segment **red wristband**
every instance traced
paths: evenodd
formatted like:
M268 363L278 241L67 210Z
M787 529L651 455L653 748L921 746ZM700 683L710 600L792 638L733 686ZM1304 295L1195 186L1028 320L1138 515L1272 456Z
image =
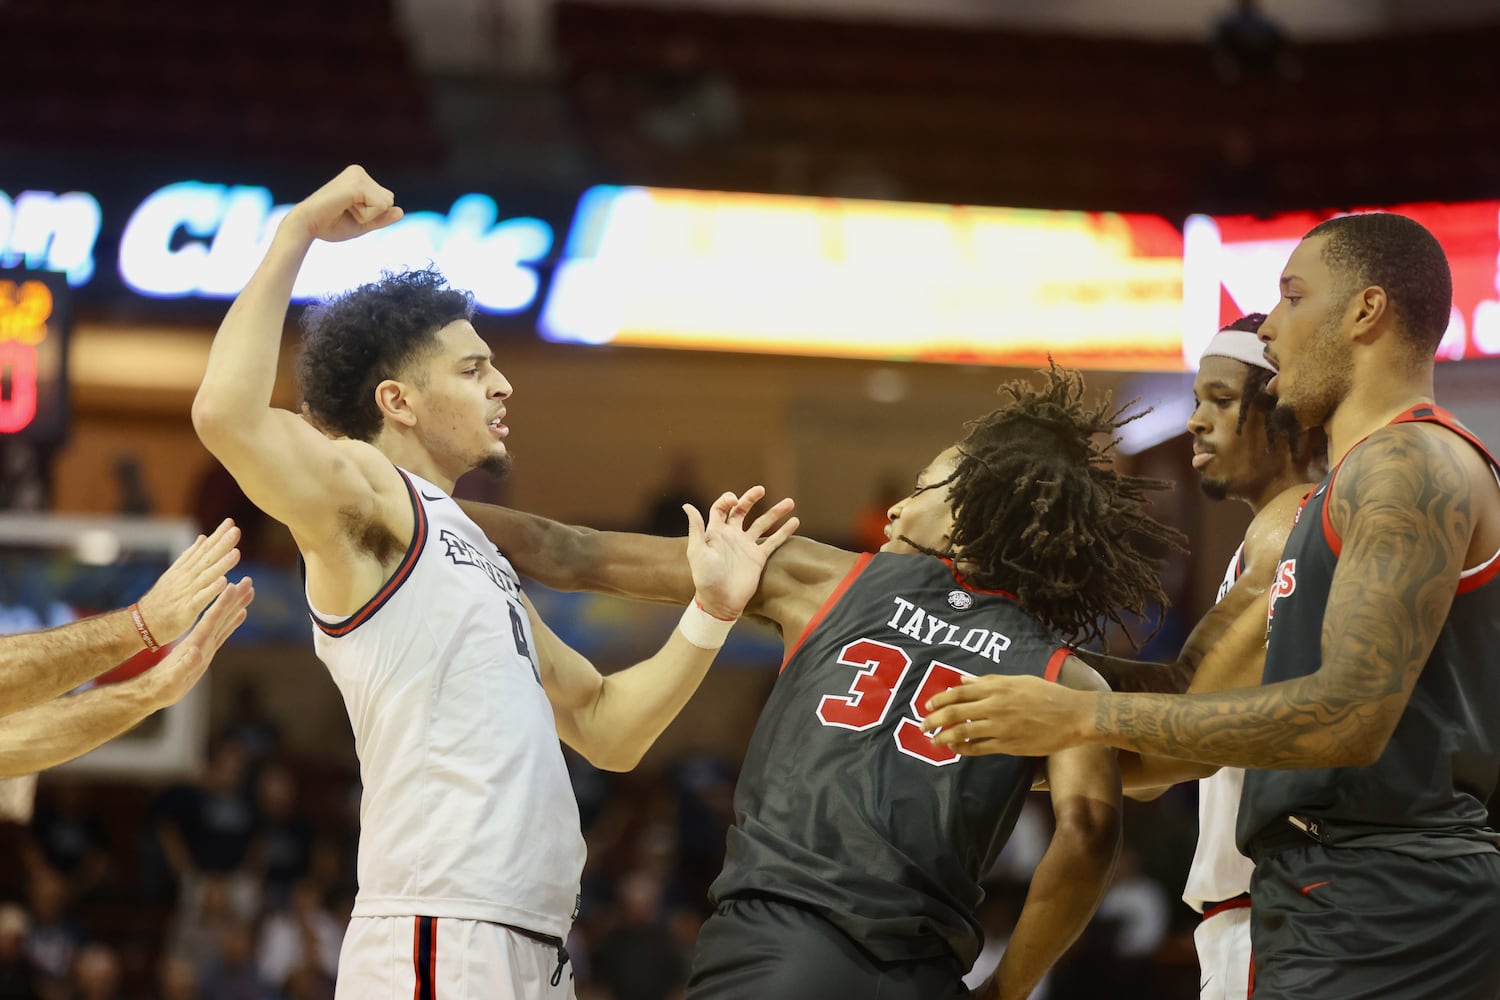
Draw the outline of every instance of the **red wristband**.
M151 652L156 652L161 648L146 624L139 607L138 603L132 603L128 610L133 623L147 650Z

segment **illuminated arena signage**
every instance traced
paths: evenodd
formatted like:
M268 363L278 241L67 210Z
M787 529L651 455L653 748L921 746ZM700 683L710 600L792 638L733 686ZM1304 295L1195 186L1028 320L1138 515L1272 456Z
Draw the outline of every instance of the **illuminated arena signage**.
M505 314L524 310L535 301L541 282L532 267L552 250L553 232L545 222L530 218L499 220L498 204L485 194L467 194L457 199L447 213L411 211L398 223L360 239L343 243L315 243L301 271L292 295L296 299L318 298L379 278L381 270L423 266L432 261L456 286L471 290L481 310ZM120 239L119 272L129 287L145 296L231 298L241 289L262 258L276 228L292 206L274 204L267 188L182 182L163 187L146 198L132 214Z
M103 215L99 202L90 194L79 192L56 193L44 191L22 191L13 198L0 190L0 268L25 268L63 272L74 287L88 282L94 273L94 253Z
M1044 363L1047 355L1074 366L1127 369L1181 368L1182 235L1162 218L1141 215L1027 210L597 186L584 194L539 322L543 336L556 341L1021 365Z
M1277 302L1279 276L1290 254L1305 233L1320 222L1343 212L1296 212L1268 217L1194 215L1184 226L1184 357L1195 359L1218 326L1250 311L1268 312ZM1376 209L1409 216L1428 228L1445 248L1453 275L1453 306L1449 326L1438 353L1440 361L1500 355L1500 200L1462 203L1419 203Z
M524 311L537 301L542 281L534 267L554 249L553 227L534 217L501 219L497 202L485 194L469 193L457 198L445 212L410 211L400 222L361 239L340 244L315 243L294 289L294 298L303 300L325 296L378 278L382 270L435 265L456 285L471 290L481 311L504 314ZM268 188L185 182L169 184L151 193L131 212L120 236L116 265L121 281L135 294L151 298L230 299L239 292L262 257L279 223L292 206L275 204ZM94 257L101 226L100 203L90 194L23 191L12 200L0 193L0 266L22 266L62 271L74 286L86 285L95 275Z
M1208 336L1229 318L1275 305L1279 272L1302 234L1332 213L1290 213L1269 218L1193 215L1181 231L1161 217L1134 214L1031 210L603 186L574 199L539 195L542 217L504 217L495 198L466 192L437 210L415 210L391 227L343 244L314 243L293 292L298 301L321 297L379 278L381 271L434 264L458 287L471 289L481 312L512 317L559 342L1014 365L1042 364L1048 355L1073 367L1163 371L1193 368ZM0 267L57 272L97 301L123 294L154 299L223 301L239 293L291 206L277 203L269 187L179 181L111 202L84 191L0 190ZM1440 358L1500 357L1500 201L1396 206L1434 231L1449 255L1454 275L1454 312ZM8 372L25 374L26 357L7 355ZM21 300L11 291L10 316L20 315ZM13 416L26 400L6 396Z

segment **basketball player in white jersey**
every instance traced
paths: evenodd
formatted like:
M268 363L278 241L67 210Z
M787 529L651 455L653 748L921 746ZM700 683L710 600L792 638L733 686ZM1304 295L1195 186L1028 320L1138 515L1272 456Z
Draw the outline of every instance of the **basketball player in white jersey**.
M340 961L338 999L494 1000L574 997L563 943L575 914L585 850L559 738L604 769L630 769L687 701L758 581L764 560L797 526L785 500L746 527L745 516L764 490L719 497L705 521L689 507L689 560L698 594L659 654L606 678L548 629L521 592L517 574L449 496L456 479L477 466L500 472L508 465L506 402L512 391L471 324L472 300L430 271L388 275L310 312L298 375L309 419L270 405L285 317L298 271L315 240L348 240L400 219L394 196L352 166L292 209L219 329L192 413L200 436L258 506L290 527L304 559L316 649L342 691L354 732L363 783L357 898Z
M1251 313L1221 330L1204 350L1193 387L1195 407L1186 427L1193 438L1193 461L1204 493L1214 500L1236 498L1249 505L1254 515L1242 542L1229 563L1213 609L1195 627L1175 664L1138 664L1083 652L1079 655L1098 669L1116 690L1184 690L1173 678L1191 679L1186 691L1207 692L1259 685L1262 670L1267 596L1300 502L1318 476L1308 470L1318 441L1296 428L1268 422L1275 401L1264 388L1274 374L1256 333L1265 316ZM1153 799L1174 783L1199 777L1199 840L1182 897L1202 918L1194 936L1200 963L1200 996L1217 1000L1246 1000L1250 975L1249 886L1253 865L1235 846L1235 828L1244 771L1163 758L1146 758L1122 749L1119 760L1127 794L1139 799ZM1259 655L1244 655L1247 645Z

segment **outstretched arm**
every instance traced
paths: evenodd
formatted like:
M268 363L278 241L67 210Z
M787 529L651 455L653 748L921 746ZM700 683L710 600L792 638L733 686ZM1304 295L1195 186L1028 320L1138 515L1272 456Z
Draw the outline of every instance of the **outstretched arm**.
M126 661L152 644L164 645L179 638L227 583L224 574L237 563L240 531L227 519L209 537L199 536L172 564L134 607L146 631L143 635L130 608L91 617L53 629L0 638L0 716L7 716L45 703ZM3 725L7 730L13 723L8 717Z
M459 500L460 507L502 551L519 573L557 591L587 591L640 600L681 605L691 599L695 589L687 555L687 538L619 532L603 532L585 527L566 525L543 517L496 505Z
M544 687L554 708L559 735L597 767L616 771L633 768L698 687L730 627L756 589L768 556L788 539L799 523L795 517L783 519L788 509L779 504L746 526L745 519L765 490L755 486L740 497L725 493L710 509L707 526L695 508L687 507L690 529L686 551L695 590L683 619L657 654L624 670L603 677L587 659L564 644L528 605Z
M1263 602L1247 608L1224 633L1202 662L1187 693L1207 693L1256 687L1262 680L1265 655L1266 610ZM1151 754L1144 755L1123 749L1118 752L1122 781L1128 795L1134 799L1149 800L1157 797L1173 784L1208 777L1219 769L1217 765Z
M1380 429L1346 458L1329 500L1331 521L1344 540L1323 617L1320 667L1310 675L1254 689L1202 695L1091 694L1052 690L1056 686L1021 678L983 688L967 684L934 697L924 727L944 726L936 740L964 753L963 738L981 738L988 752L1037 754L1080 743L1105 743L1142 753L1175 756L1217 765L1262 768L1367 766L1378 760L1398 722L1451 607L1474 528L1473 481L1458 448L1469 449L1446 434L1412 423ZM1486 472L1484 489L1494 488Z
M1080 934L1100 904L1114 868L1121 837L1121 783L1112 750L1097 746L1068 749L1048 757L1046 765L1055 821L1054 835L1032 878L1026 900L996 972L974 994L976 1000L1023 1000ZM1099 691L1108 690L1100 679L1076 659L1065 670L1062 681Z
M179 701L203 674L217 650L245 618L245 609L254 596L248 577L222 591L198 623L160 663L129 681L59 698L7 717L0 729L0 778L33 773L75 758L122 733L156 711Z
M648 602L682 605L693 599L696 587L687 556L687 540L570 526L543 517L493 505L461 501L461 507L509 559L518 572L556 590L593 592ZM744 607L744 614L774 623L790 641L796 639L823 601L855 563L856 554L805 538L792 537L768 556L760 583ZM784 500L767 512L773 525L791 512L792 501Z
M350 512L372 514L379 502L405 503L403 487L395 470L373 479L351 457L359 452L352 442L333 442L294 412L271 406L284 325L294 284L305 257L317 239L333 242L350 239L401 219L391 192L376 184L362 168L351 166L291 210L278 228L265 257L229 309L215 336L204 377L192 407L193 424L205 446L223 463L255 505L290 528L305 552L318 548L337 533L340 517Z

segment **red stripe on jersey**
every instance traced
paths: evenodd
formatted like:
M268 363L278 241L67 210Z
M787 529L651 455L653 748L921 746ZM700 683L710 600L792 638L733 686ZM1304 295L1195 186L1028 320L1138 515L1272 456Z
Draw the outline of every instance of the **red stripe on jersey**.
M422 978L421 973L420 950L422 917L414 917L413 936L413 955L414 985L413 1000L421 1000Z
M1044 672L1044 679L1051 682L1057 681L1064 663L1071 654L1071 650L1065 647L1061 647L1054 651L1049 659Z
M814 614L796 641L788 650L778 672L784 671L790 660L815 629L820 624L874 557L873 553L864 553L857 558L853 566Z
M438 946L438 937L437 933L438 917L431 918L430 953L428 973L429 993L430 1000L437 1000L436 991L437 978L436 973L436 965Z
M1331 473L1325 493L1321 513L1321 524L1325 541L1336 558L1341 554L1341 539L1331 521L1330 515L1331 499L1333 487L1333 473Z
M428 522L424 507L418 498L416 489L404 472L398 469L407 488L413 506L414 522L412 539L402 561L380 591L351 616L336 623L328 624L313 616L314 623L326 634L333 637L340 637L346 635L372 616L395 592L409 576L425 546L428 533Z
M1462 577L1457 585L1457 593L1462 594L1478 589L1496 577L1500 572L1500 552L1497 552L1490 560L1470 576Z

